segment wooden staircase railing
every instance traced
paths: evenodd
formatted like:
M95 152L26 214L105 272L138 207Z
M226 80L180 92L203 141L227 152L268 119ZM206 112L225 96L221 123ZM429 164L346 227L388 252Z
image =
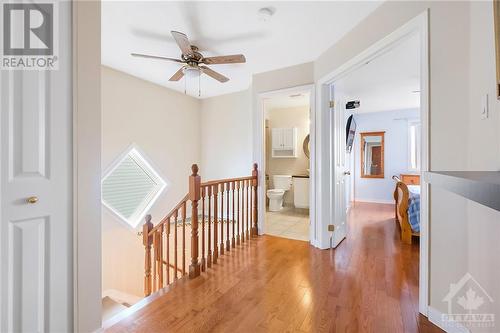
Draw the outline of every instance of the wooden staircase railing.
M144 293L147 297L153 292L157 291L183 277L195 278L208 268L217 263L219 256L258 235L257 222L257 198L258 176L257 164L253 164L252 176L211 181L202 183L201 178L198 174L198 166L194 163L189 181L189 193L154 227L151 215L147 215L143 227L143 242L145 249L145 266ZM191 257L188 274L186 270L187 260ZM190 207L190 218L186 215ZM181 239L179 244L179 232Z

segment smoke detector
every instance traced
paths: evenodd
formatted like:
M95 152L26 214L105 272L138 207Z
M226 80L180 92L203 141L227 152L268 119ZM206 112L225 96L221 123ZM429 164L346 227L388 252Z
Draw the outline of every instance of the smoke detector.
M264 8L260 8L257 13L258 15L259 21L264 22L265 22L269 21L274 14L275 13L275 9L271 7L262 7Z

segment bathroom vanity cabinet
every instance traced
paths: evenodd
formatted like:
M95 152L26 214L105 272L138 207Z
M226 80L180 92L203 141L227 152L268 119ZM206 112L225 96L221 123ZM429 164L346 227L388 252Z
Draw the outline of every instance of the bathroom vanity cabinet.
M294 208L309 208L309 183L310 179L309 176L302 176L294 175L292 179L293 179L294 194Z
M272 135L271 139L272 143L272 158L297 158L297 128L272 128Z

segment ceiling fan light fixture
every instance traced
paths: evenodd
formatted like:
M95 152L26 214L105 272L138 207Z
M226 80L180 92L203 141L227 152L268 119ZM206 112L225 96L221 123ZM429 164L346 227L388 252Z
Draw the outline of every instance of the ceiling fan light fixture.
M199 68L189 67L185 67L183 71L186 78L187 79L198 78L198 77L200 74L201 73Z

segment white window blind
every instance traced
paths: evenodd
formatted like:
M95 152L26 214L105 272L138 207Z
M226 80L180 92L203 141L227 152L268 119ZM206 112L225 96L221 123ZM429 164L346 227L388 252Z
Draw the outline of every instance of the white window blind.
M131 226L135 228L161 193L166 186L165 182L135 148L132 148L107 172L102 181L102 201L104 205L120 218Z

